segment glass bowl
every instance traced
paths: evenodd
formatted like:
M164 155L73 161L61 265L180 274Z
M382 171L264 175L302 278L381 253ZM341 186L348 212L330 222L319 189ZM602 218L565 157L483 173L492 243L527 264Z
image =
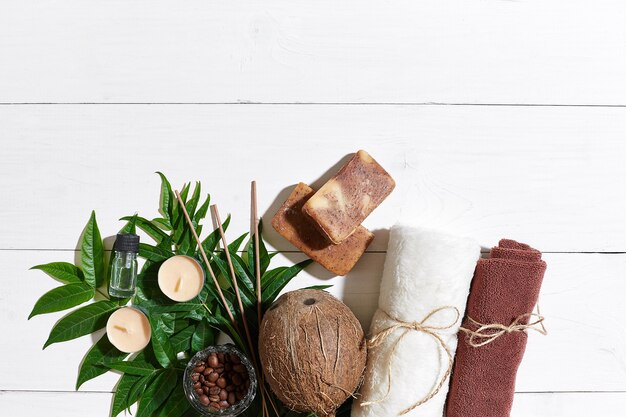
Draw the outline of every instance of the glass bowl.
M254 368L248 357L240 350L232 344L210 346L194 355L189 362L185 370L183 377L183 385L186 397L195 410L204 416L236 416L244 412L251 404L256 394L257 386L257 380ZM237 357L248 373L249 381L249 386L239 393L239 399L227 408L218 409L202 403L196 389L205 389L205 385L201 383L199 388L193 385L198 383L193 380L194 375L202 375L204 379L204 371L200 373L196 372L197 364L202 361L207 361L209 357L212 353L229 355ZM231 380L227 378L229 386L232 386ZM204 395L211 396L205 390ZM207 390L213 388L206 386ZM228 391L228 387L223 389ZM207 383L209 382L207 374Z

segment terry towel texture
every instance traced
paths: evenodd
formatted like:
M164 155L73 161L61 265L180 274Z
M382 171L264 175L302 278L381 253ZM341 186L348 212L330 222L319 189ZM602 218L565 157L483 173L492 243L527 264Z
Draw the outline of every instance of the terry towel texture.
M447 306L456 307L463 316L472 277L481 248L472 240L449 235L434 231L401 225L392 227L382 280L378 309L374 316L370 330L370 337L398 323L390 317L407 322L420 322L436 309ZM364 382L352 409L352 417L394 417L424 398L436 387L449 365L448 357L434 336L420 331L404 328L397 328L376 347L369 350ZM436 330L454 356L460 319L454 322L456 316L452 307L434 314L424 325L450 327L442 330ZM446 380L440 391L431 399L406 414L411 417L442 417L448 383ZM377 402L369 405L362 405L363 402ZM389 374L392 379L389 387ZM401 339L393 352L394 346Z
M506 417L510 415L515 385L516 373L523 356L527 340L527 333L523 331L515 331L501 336L490 343L480 347L473 347L468 344L468 335L460 331L458 337L458 347L446 410L446 417L466 417L470 416L491 417ZM532 312L536 305L546 266L545 262L541 260L541 253L527 245L510 240L503 239L496 248L491 249L491 259L482 259L478 262L467 306L467 315L462 326L475 331L476 327L468 318L484 324L500 324L508 326L519 316ZM527 324L529 319L522 319L521 324Z

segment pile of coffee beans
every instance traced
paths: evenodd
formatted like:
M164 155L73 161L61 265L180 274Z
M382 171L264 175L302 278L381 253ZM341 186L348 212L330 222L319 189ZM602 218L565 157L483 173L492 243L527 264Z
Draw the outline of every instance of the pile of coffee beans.
M233 353L212 352L205 360L196 363L191 376L193 387L200 403L216 411L228 408L232 406L244 398L250 386L250 379L246 367L241 362L240 357Z

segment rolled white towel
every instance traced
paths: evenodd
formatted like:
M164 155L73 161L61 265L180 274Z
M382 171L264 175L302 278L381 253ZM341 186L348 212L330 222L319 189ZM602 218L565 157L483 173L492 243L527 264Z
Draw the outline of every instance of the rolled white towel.
M443 379L450 364L445 348L454 356L456 350L457 334L464 311L474 270L480 255L480 247L473 240L450 235L436 231L404 225L395 225L391 231L381 286L378 309L373 318L370 330L370 341L377 345L369 349L364 381L358 398L354 402L351 417L387 417L400 416L403 412L410 417L439 417L443 415L449 376ZM433 394L439 386L438 392L431 398L417 406L413 407ZM416 324L422 322L422 327Z

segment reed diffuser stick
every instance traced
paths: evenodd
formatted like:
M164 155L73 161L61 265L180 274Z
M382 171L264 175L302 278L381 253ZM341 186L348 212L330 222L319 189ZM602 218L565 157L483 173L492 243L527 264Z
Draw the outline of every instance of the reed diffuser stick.
M263 413L268 413L266 402L266 388L263 382L262 375L262 369L258 361L254 346L247 322L243 305L241 300L239 288L231 257L228 248L228 244L222 226L217 205L212 205L211 208L212 215L218 226L225 254L232 278L233 285L241 315L242 320L252 359L253 362L260 375L261 383L260 391L262 398ZM279 415L277 410L270 397L270 401L274 408L275 412Z
M249 330L241 297L236 274L235 273L227 242L224 231L222 227L217 205L212 205L211 208L212 215L217 223L221 238L223 247L232 278L232 282L241 316L250 350L250 352L253 358L254 362L256 362L255 350Z
M228 314L229 318L235 329L239 334L238 325L228 305L214 273L210 265L210 263L200 241L193 224L186 209L185 205L177 189L175 193L180 207L183 212L193 236L198 246L203 259L219 295L221 301ZM221 223L220 228L221 230Z
M256 181L251 181L251 231L250 233L254 240L254 256L256 280L257 306L258 323L260 328L262 317L262 291L261 282L260 259L259 236L258 237L259 229L259 221L257 209L257 198Z

